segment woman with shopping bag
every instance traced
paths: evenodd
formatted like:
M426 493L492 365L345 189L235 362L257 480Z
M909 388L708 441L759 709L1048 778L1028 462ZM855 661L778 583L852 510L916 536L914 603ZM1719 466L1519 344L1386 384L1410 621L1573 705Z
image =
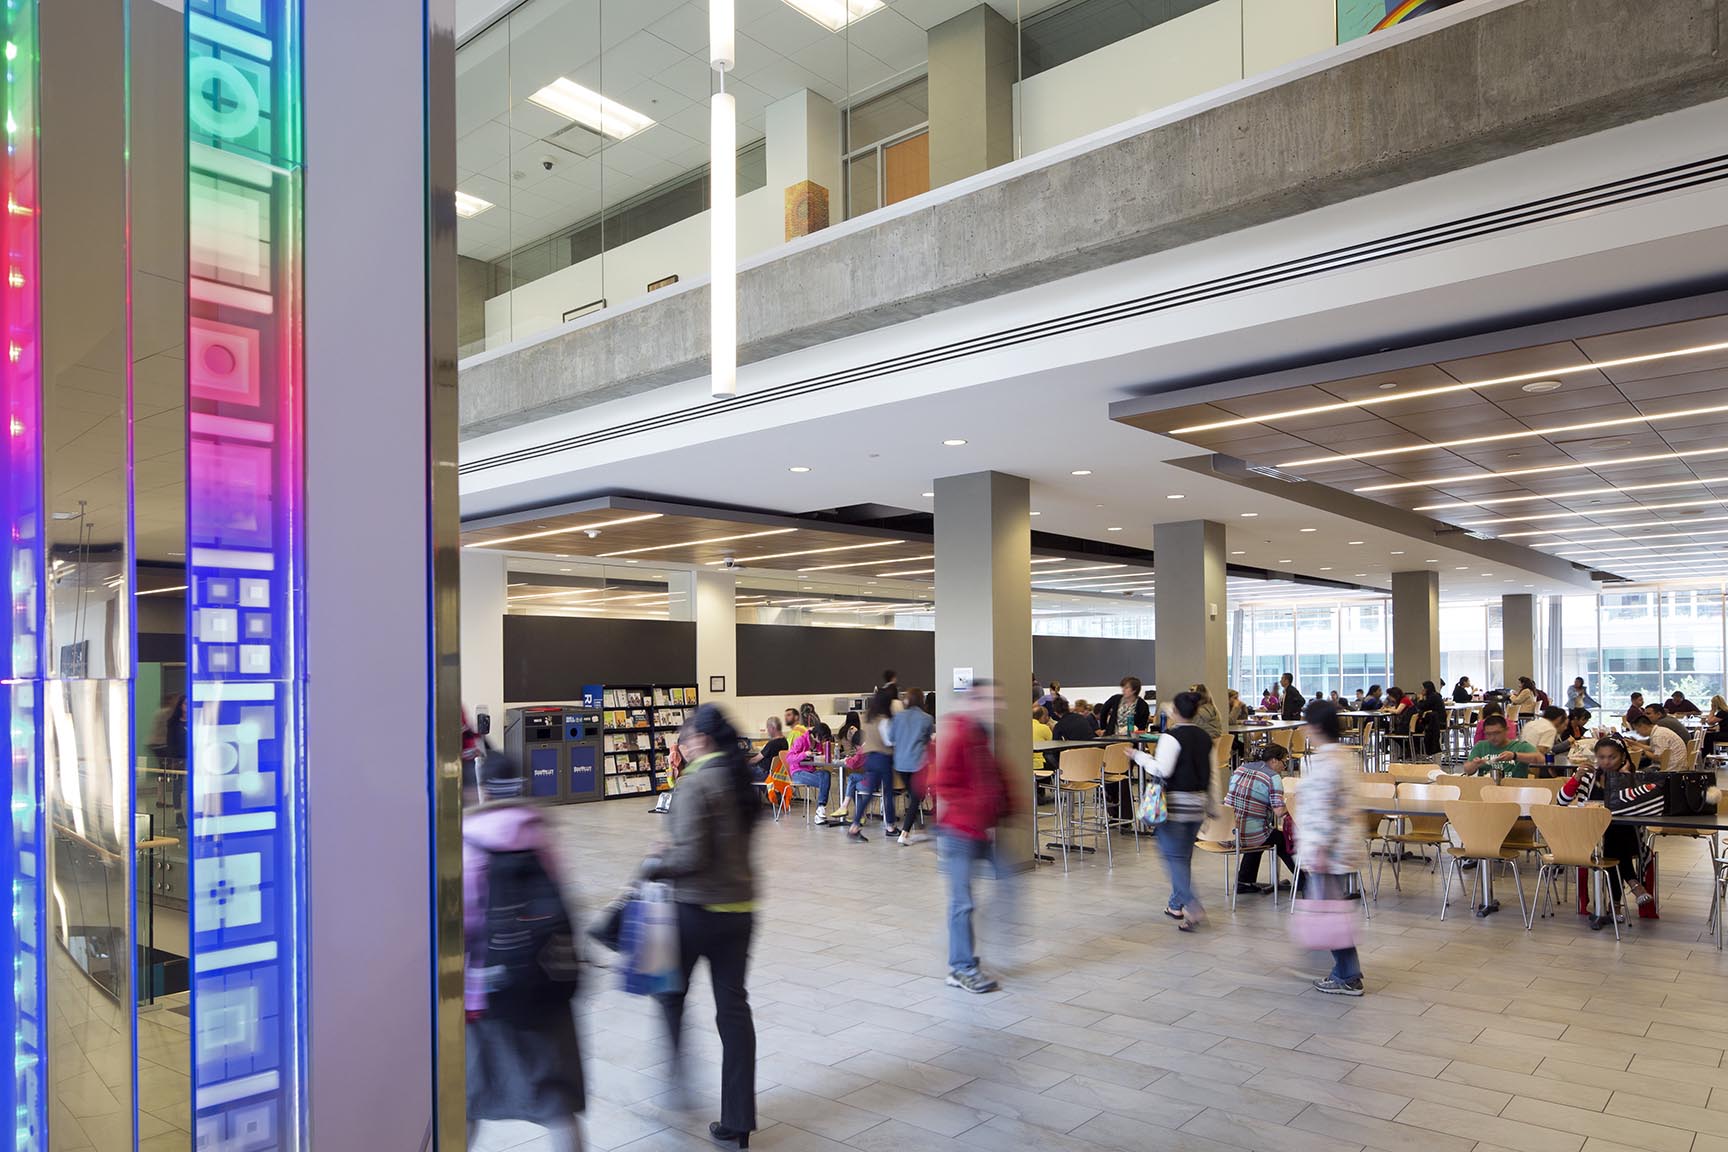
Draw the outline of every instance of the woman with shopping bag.
M1302 783L1295 818L1303 890L1291 919L1291 935L1301 947L1332 952L1332 972L1313 984L1317 992L1360 998L1364 988L1356 942L1361 913L1360 900L1349 898L1348 877L1360 874L1365 859L1359 787L1361 776L1359 761L1340 745L1341 726L1336 706L1317 700L1307 705L1303 713L1310 752L1303 759Z
M751 849L755 821L763 809L748 768L738 732L713 704L700 706L679 733L678 746L685 764L668 813L667 837L641 865L640 879L670 883L681 971L674 987L656 993L668 1025L675 1066L678 1062L685 993L697 960L707 958L716 1002L716 1023L722 1045L721 1117L708 1127L711 1137L746 1150L756 1122L755 1093L756 1038L746 987L749 948L753 934L755 898Z

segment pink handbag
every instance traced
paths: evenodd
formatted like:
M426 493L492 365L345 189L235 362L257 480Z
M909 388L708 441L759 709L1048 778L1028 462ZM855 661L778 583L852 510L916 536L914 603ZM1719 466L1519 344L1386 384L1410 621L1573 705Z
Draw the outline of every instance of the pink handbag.
M1311 951L1329 951L1356 947L1358 926L1362 914L1361 901L1297 898L1290 919L1290 936L1297 945Z

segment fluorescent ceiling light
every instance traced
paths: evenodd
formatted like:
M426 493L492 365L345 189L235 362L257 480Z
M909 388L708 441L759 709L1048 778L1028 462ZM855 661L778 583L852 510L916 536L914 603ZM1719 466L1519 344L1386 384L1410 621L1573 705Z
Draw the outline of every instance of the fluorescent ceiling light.
M613 139L623 140L655 124L654 120L564 77L560 78L530 95L530 102Z
M466 545L463 547L485 549L496 548L501 545L535 539L608 528L616 526L661 518L665 514L653 513L577 525L565 528L546 530Z
M1178 435L1211 431L1296 417L1329 413L1383 405L1410 399L1467 391L1494 386L1590 372L1728 350L1728 341L1599 362L1590 362L1565 368L1525 373L1483 380L1362 398L1358 400L1311 406L1178 428L1166 434Z
M1117 564L1093 565L1074 568L1049 570L1038 574L1040 578L1062 574L1121 569L1127 567L1127 564Z
M904 563L930 560L934 560L934 554L905 558L893 561L885 561L877 559L837 564L807 567L798 569L799 573L847 569L866 566L878 566L883 563Z
M886 5L880 0L784 0L790 7L832 32L840 32L848 26L882 9Z
M1066 558L1060 557L1055 558L1045 558L1033 559L1030 563L1034 566L1045 564L1065 562Z
M140 591L135 595L142 596L170 593L187 590L187 585L173 586Z
M1604 529L1611 528L1617 532L1632 531L1640 531L1649 527L1683 527L1687 524L1728 521L1728 516L1711 516L1678 521L1653 520L1631 525L1599 526ZM1559 528L1500 534L1499 539L1512 539L1545 535L1558 535L1570 532L1592 530L1598 526L1584 526L1580 525L1569 528Z
M1501 442L1668 420L1717 414L1728 412L1728 405L1713 406L1566 425L1552 426L1515 432L1421 443L1394 448L1336 453L1321 457L1312 457L1279 463L1274 467L1291 468L1349 460L1363 460L1418 452Z
M1585 539L1561 541L1541 541L1535 543L1534 547L1566 547L1581 546L1602 543L1631 543L1631 538L1621 535L1610 535ZM1644 536L1643 540L1651 541L1684 539L1695 536L1711 536L1728 534L1728 529L1648 535Z
M903 544L904 540L883 540L851 545L826 547L734 559L736 564L746 564L769 560L819 554L823 554ZM724 560L706 562L710 566L725 564ZM868 561L864 563L880 563L880 561Z
M457 190L455 194L455 211L460 218L467 219L473 218L494 207L494 203L473 195Z
M1634 512L1638 513L1687 508L1703 504L1728 504L1728 498L1703 497L1694 499L1663 504L1648 505L1632 504L1612 508L1588 509L1556 513L1509 517L1459 523L1459 527L1474 527L1495 526L1507 524L1549 521L1559 519L1588 519L1606 515L1616 515Z
M1554 553L1557 558L1574 559L1600 558L1631 553L1658 551L1669 553L1682 549L1698 549L1702 550L1728 548L1728 542L1713 541L1690 544L1670 545L1657 550L1653 545L1637 544L1630 541L1614 541L1627 546L1604 549L1588 548L1583 551Z
M911 570L880 572L874 574L879 577L888 577L922 575L932 574L936 571L933 569Z
M1454 483L1462 483L1575 470L1604 469L1631 464L1720 454L1728 452L1728 448L1708 449L1625 457L1617 460L1585 462L1476 474L1458 475L1421 480L1369 486L1353 489L1358 493L1394 490L1416 487L1433 487Z
M1585 489L1577 489L1552 493L1538 493L1473 500L1460 500L1431 505L1417 506L1412 510L1419 512L1453 510L1541 500L1557 500L1587 496L1606 495L1718 484L1728 484L1728 476L1618 486L1610 485Z
M600 558L634 555L647 552L722 543L738 540L785 534L797 531L796 527L778 529L701 539L612 552L601 554Z

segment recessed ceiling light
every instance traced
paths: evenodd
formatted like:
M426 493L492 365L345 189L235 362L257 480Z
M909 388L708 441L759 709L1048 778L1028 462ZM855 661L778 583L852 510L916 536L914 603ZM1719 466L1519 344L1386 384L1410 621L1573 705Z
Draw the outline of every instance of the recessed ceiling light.
M1034 510L1029 513L1030 516L1040 516L1042 513L1039 511Z
M884 7L882 0L784 0L788 5L830 31L837 33Z
M1392 555L1397 556L1405 554L1402 550L1396 550L1389 553Z
M1123 530L1122 527L1116 526L1112 526L1107 528L1107 532L1119 532Z
M531 95L530 102L616 140L623 140L653 125L655 121L643 114L609 99L565 77L561 77Z
M1256 518L1259 514L1255 512L1245 512L1240 514L1241 518Z
M921 492L921 496L925 498L933 498L934 494L932 491Z
M475 217L494 207L494 203L473 195L457 190L455 194L455 210L459 218L468 219Z
M1397 389L1400 385L1395 381L1386 381L1378 385L1379 390L1388 391Z
M966 439L956 438L950 438L943 441L943 446L963 446L967 444Z
M635 559L626 559L624 563L631 564L636 564L640 562Z
M1522 385L1521 390L1526 393L1541 394L1549 393L1558 390L1563 386L1563 382L1558 380L1538 380Z
M1316 528L1308 527L1298 530L1302 533L1314 533L1319 530Z
M788 470L793 473L808 473L811 469L807 466L790 466Z
M1277 563L1284 564L1289 564L1293 562L1289 559L1280 559Z
M1492 573L1487 572L1483 572L1478 574L1482 577L1491 577Z
M1071 471L1071 476L1083 477L1093 475L1092 470L1088 469L1079 469Z
M1244 550L1235 550L1230 553L1232 555L1242 555L1246 554Z
M1169 500L1180 500L1185 498L1185 494L1175 493L1167 494L1166 498Z
M1353 578L1364 578L1368 575L1365 573L1356 573Z
M1334 570L1330 567L1322 567L1318 570L1323 571L1329 571Z
M1357 540L1352 540L1347 542L1350 545L1362 545L1365 541Z
M874 585L879 582L876 580L868 580L866 584Z

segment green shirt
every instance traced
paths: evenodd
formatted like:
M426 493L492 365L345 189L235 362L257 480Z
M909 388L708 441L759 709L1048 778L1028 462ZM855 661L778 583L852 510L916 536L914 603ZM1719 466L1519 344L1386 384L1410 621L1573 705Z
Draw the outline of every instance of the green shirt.
M1515 740L1508 742L1505 746L1497 748L1489 741L1485 740L1475 743L1470 752L1469 759L1490 758L1507 752L1520 753L1535 753L1539 750L1523 740ZM1500 765L1503 776L1525 779L1528 775L1528 765L1514 761ZM1486 770L1478 768L1478 772Z

